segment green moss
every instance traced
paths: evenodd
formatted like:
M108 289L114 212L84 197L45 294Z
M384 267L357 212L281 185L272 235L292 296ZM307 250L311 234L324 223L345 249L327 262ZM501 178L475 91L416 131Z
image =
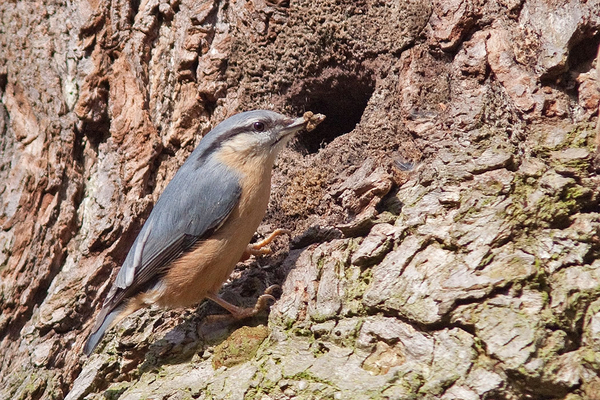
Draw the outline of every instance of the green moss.
M491 196L486 196L482 197L482 193L472 192L472 198L477 198L477 201L471 206L465 208L461 208L457 214L453 218L453 222L458 222L462 221L466 219L476 219L482 211L482 210L487 211L490 205L498 201L497 193ZM465 199L461 199L462 205L466 204Z
M359 279L353 280L348 282L348 287L347 285L345 296L347 300L362 300L363 296L369 285L372 277L372 273L368 275L368 277L361 275Z
M364 287L365 291L369 286L373 280L373 272L372 268L368 268L364 270L360 273L359 280L359 284Z
M584 172L589 166L589 158L582 158L580 159L573 159L566 161L556 160L552 160L551 165L554 168L559 170L563 169L567 169L576 170L579 172Z
M327 259L324 255L317 260L317 261L316 265L319 272L323 269L323 265L324 266Z
M590 153L595 151L594 134L594 127L589 124L585 123L564 127L569 130L565 135L565 139L555 146L543 144L533 149L532 153L537 157L549 160L550 164L555 168L565 168L574 169L585 173L589 166L589 160L584 158L578 158L567 160L559 160L560 152L564 151L570 148L580 148L587 149ZM543 131L541 136L546 137Z
M593 196L592 190L577 184L571 179L561 190L555 191L541 187L537 179L533 184L531 178L517 175L513 182L513 189L510 196L513 202L507 209L505 219L511 222L514 227L529 229L562 227L569 224L570 217L581 209Z
M117 400L121 395L123 393L128 389L131 384L130 382L120 382L110 386L104 393L104 397L108 400Z
M430 395L431 394L421 390L425 382L425 378L420 372L412 371L407 372L399 374L400 381L402 382L402 386L406 389L408 393L420 394L424 396Z
M223 366L230 367L247 361L253 358L256 354L259 347L268 336L269 332L267 327L260 325L256 327L245 326L233 332L227 340L216 346L212 362L213 368L217 369Z
M593 124L583 123L581 124L577 124L565 126L565 130L567 130L565 137L560 143L554 146L546 144L542 144L534 149L535 155L543 157L549 156L552 151L557 151L564 150L568 148L586 148L593 151L595 148L594 140L589 140L594 137L594 128ZM546 140L547 136L546 132L541 132L542 141Z
M311 338L313 337L313 335L310 329L302 327L296 327L291 330L291 332L296 336Z
M593 193L591 189L578 185L568 187L565 191L562 196L566 201L579 201L583 199L591 199Z
M567 332L560 330L550 331L548 337L546 337L545 342L543 347L538 347L537 354L537 358L543 359L547 362L556 357L560 352L564 351L564 344L567 338ZM527 374L526 369L524 374Z
M590 348L586 348L588 349L583 349L581 352L581 356L583 363L587 365L593 370L597 372L600 371L600 356L597 352Z
M319 313L315 312L314 311L311 315L312 320L315 322L320 323L325 322L331 319L332 319L330 315L323 315Z
M384 211L380 213L373 219L373 221L374 225L382 223L387 223L393 226L398 218L398 215L393 213L389 211Z
M331 387L338 389L333 383L324 379L315 376L309 372L307 371L303 371L290 377L287 379L294 380L299 380L297 381L303 380L307 381L312 382L322 383Z
M595 128L593 124L585 123L574 125L572 130L568 132L568 137L569 147L575 147L586 148L591 151L595 150L595 145L594 141L595 133L594 134Z
M504 189L504 183L497 180L488 179L480 182L478 184L474 185L473 189L480 191L483 195L488 196L496 196L500 194ZM483 199L490 201L496 200L492 198L487 199Z
M348 258L359 248L363 238L349 238L347 242L347 245L345 253L345 257Z

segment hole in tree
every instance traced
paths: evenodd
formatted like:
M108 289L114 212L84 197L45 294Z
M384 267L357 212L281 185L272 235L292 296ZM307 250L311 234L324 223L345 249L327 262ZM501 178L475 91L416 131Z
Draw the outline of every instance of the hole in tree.
M373 92L375 83L370 73L365 71L361 73L345 71L338 68L333 68L324 71L319 77L306 81L298 88L291 87L290 105L300 113L304 111L310 111L326 115L326 119L312 132L302 131L297 139L298 146L304 149L309 153L315 153L321 148L325 146L337 137L352 131L359 122Z
M578 43L573 46L569 52L568 63L571 69L580 72L588 72L592 67L593 62L598 54L598 47L600 43L600 35L596 35L589 37L583 37Z
M600 44L600 35L595 35L589 32L580 32L575 35L576 39L572 40L566 63L550 69L540 78L543 85L555 86L566 89L568 93L575 95L578 84L575 78L578 74L589 72L593 67L593 63L598 53L598 47Z

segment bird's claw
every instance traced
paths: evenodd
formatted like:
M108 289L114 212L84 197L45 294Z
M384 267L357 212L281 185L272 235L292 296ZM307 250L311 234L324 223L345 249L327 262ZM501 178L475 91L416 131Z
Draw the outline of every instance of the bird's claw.
M275 297L270 294L263 294L258 298L256 303L254 307L251 311L251 315L249 316L253 316L262 311L268 308L269 304L269 302L273 302L273 304L276 300Z
M266 238L254 244L249 244L241 257L240 261L245 261L251 256L264 255L272 254L272 250L267 246L278 236L284 235L290 235L291 231L284 229L276 229Z
M240 309L238 314L233 314L234 318L239 319L243 319L252 317L269 307L269 303L273 303L276 302L276 298L271 294L276 290L280 289L280 285L270 285L264 292L257 300L254 307L250 308Z
M217 295L208 295L207 297L230 312L234 319L240 320L252 317L264 310L269 306L269 302L275 302L276 298L271 294L276 290L280 289L280 285L270 285L257 300L254 307L242 308L234 305L226 301Z
M275 290L281 290L281 286L276 284L274 284L265 289L263 293L266 294L272 295Z

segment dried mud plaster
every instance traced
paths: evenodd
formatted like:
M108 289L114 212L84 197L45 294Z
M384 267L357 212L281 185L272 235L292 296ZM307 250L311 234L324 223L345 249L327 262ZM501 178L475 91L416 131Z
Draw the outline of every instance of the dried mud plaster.
M304 113L303 117L305 121L307 131L313 131L317 126L318 125L325 120L326 116L322 114L315 114L310 111L308 111Z

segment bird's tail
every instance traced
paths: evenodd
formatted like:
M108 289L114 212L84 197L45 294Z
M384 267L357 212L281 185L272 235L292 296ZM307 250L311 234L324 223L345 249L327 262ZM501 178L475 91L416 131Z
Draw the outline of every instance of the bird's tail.
M85 344L83 350L86 355L90 355L102 338L107 330L113 325L117 323L120 318L116 319L125 311L126 305L122 304L114 308L103 308L98 316L93 330Z

